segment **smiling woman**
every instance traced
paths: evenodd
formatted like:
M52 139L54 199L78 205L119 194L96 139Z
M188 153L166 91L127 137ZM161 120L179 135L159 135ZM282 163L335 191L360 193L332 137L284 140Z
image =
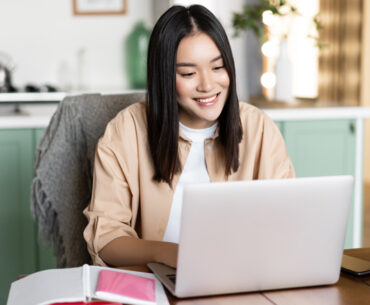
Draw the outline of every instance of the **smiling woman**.
M132 105L120 112L108 125L97 146L94 168L94 178L91 202L84 212L89 221L84 234L94 264L119 266L144 264L150 262L159 262L176 267L182 205L182 191L184 186L191 183L208 183L216 181L227 181L282 178L294 177L294 170L278 128L265 114L253 106L239 102L236 89L234 60L227 36L221 24L212 13L203 6L195 5L189 7L173 6L160 17L154 28L149 42L147 74L148 94L145 102Z
M176 75L176 81L177 95L179 106L179 121L190 128L205 128L214 124L217 120L221 113L227 98L230 80L227 72L224 66L223 60L219 50L213 40L206 34L202 33L198 33L184 38L180 43L177 52Z

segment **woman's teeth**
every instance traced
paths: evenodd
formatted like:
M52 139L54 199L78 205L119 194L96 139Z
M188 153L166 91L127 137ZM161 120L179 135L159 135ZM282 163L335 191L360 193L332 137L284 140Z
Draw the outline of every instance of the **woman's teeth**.
M203 103L207 103L212 101L216 99L217 95L217 94L212 97L205 99L196 99L197 102Z

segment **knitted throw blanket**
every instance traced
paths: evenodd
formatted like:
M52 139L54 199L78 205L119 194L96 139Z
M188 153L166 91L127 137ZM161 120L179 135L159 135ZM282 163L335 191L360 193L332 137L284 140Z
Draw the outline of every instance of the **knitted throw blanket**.
M33 217L37 220L39 237L45 240L49 245L53 245L58 267L76 267L91 262L83 236L83 231L88 222L82 213L90 200L92 185L92 175L95 150L98 139L103 135L106 125L120 110L133 103L145 100L145 93L135 93L123 95L107 95L93 94L67 97L60 103L36 149L35 162L35 175L31 188L31 209Z

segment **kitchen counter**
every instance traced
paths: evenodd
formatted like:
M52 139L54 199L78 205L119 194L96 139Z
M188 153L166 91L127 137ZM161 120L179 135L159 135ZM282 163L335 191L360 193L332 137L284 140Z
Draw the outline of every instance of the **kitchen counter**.
M1 104L18 103L57 103L61 101L64 97L68 95L68 93L62 92L50 92L46 93L1 93L0 96L0 106Z
M0 94L0 128L42 128L47 126L60 101L70 93L57 92L59 93L4 93ZM256 103L252 101L254 105L264 110L266 114L276 121L306 120L359 119L370 118L370 107L352 107L340 106L334 103L328 104L321 104L309 102L289 103L268 102ZM131 93L136 91L126 91L117 92L106 92L103 94L126 93ZM16 107L19 112L13 112ZM72 93L75 95L80 93Z
M47 104L43 105L22 105L18 108L20 112L14 113L14 105L7 105L6 108L2 112L2 105L0 105L0 129L31 128L45 128L49 123L52 116L56 110L58 106L57 104Z
M36 93L38 92L32 93L23 92L15 93L0 93L0 104L6 104L23 103L21 104L30 103L35 104L42 103L42 104L49 103L59 103L65 96L70 95L74 95L89 94L98 93L97 91L93 92L94 91L77 91L73 92L44 92ZM105 95L112 94L120 94L140 92L146 91L142 89L133 90L129 89L124 89L122 90L105 90L98 92Z
M60 101L69 94L62 92L56 92L52 93L0 93L0 129L29 128L44 128L48 125L53 114L56 110Z
M75 92L71 93L61 92L55 92L51 93L0 93L0 128L3 129L26 128L45 128L49 123L52 116L56 110L60 101L68 95L77 95L89 93L91 94L97 92ZM111 91L105 91L101 94L121 94L139 92L143 92L143 90L113 90Z
M269 101L259 98L251 98L251 104L263 110L275 121L306 120L347 119L366 118L370 118L370 107L350 106L346 106L333 102L327 102L311 100L299 100L291 102L283 102Z
M266 114L270 116L273 120L277 121L300 120L311 120L344 119L370 118L370 107L343 107L334 107L312 108L285 108L277 109L263 108Z

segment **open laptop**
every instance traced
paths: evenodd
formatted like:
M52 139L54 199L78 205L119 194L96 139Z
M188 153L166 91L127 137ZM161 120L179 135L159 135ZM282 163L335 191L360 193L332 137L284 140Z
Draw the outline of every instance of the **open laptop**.
M332 284L337 282L339 277L348 215L352 198L353 176L321 177L271 180L260 180L189 185L184 188L182 215L177 270L162 264L150 263L149 267L172 293L178 297L188 297L254 291Z

